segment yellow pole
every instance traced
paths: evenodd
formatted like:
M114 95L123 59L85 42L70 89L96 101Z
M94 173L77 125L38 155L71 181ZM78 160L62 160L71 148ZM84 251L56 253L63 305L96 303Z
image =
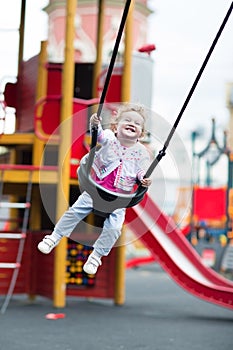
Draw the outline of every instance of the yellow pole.
M20 23L19 32L19 41L18 60L18 70L17 75L19 76L20 73L21 63L23 61L24 43L24 30L25 26L26 0L22 0L21 3ZM18 210L16 209L10 209L10 219L17 218L18 214ZM17 153L14 149L11 152L11 158L13 164L17 161ZM13 230L15 226L16 228L16 223L12 223L11 222L10 227ZM18 201L17 197L15 196L11 196L12 201ZM18 129L18 120L16 117L16 130ZM17 96L17 99L19 99L19 96ZM17 116L17 110L16 112L16 116Z
M43 41L45 42L41 42L41 48L39 56L38 70L38 74L36 96L36 102L41 98L46 96L47 88L47 70L45 66L47 59L47 41ZM30 230L41 230L41 217L40 212L41 200L38 186L34 186L32 194L32 202L33 204L31 208L30 223ZM39 138L35 136L33 146L33 157L32 164L37 166L43 164L43 159L44 141L40 140Z
M96 48L97 52L96 56L96 60L94 68L93 85L93 97L96 97L97 93L97 88L98 82L97 80L99 76L101 71L102 61L102 53L103 33L104 13L104 0L99 0L98 3L98 13L97 32L97 43Z
M37 87L36 96L36 100L38 100L41 98L46 96L47 90L47 77L48 75L47 70L45 66L47 62L47 50L48 42L46 41L42 41L41 44L41 48L39 56L38 72Z
M74 76L74 44L73 46L75 32L74 23L75 15L77 4L77 0L67 0L66 5L66 12L67 10L66 19L65 58L63 70L62 85L61 117L60 132L60 140L58 164L59 170L59 181L57 191L57 200L56 217L57 221L63 214L69 205L69 193L70 163L71 130L72 126L71 118L72 114L73 100ZM55 250L54 277L54 307L65 307L65 297L66 291L65 276L67 239L63 239Z
M123 305L125 301L125 262L126 264L125 257L125 228L123 227L121 236L120 237L117 244L116 251L116 262L115 283L115 290L114 301L115 305Z
M22 0L21 3L21 15L20 19L19 36L19 45L18 62L18 76L20 72L20 66L22 61L23 61L24 43L24 34L25 22L26 4L26 0Z
M22 0L21 3L20 23L19 30L19 40L18 59L18 69L17 76L19 77L21 72L21 68L22 64L21 64L23 60L24 46L25 27L25 23L26 5L26 0ZM16 112L16 130L18 130L18 126L19 122L17 116L17 109ZM17 101L20 106L20 100L19 102L20 97L21 96L17 95Z
M129 10L126 24L125 33L125 39L124 62L124 68L122 77L121 92L121 100L124 102L130 100L130 93L131 71L131 66L132 44L132 39L133 17L133 2L132 0ZM125 231L123 228L119 243L118 244L116 255L116 280L115 293L115 297L114 301L116 305L120 305L124 304L125 300Z
M99 0L98 3L98 12L97 29L97 33L96 54L96 61L94 67L93 81L92 94L93 98L97 96L98 78L100 74L102 65L102 52L103 36L104 10L104 0ZM89 229L92 233L91 229L94 227L94 214L90 214L87 219L88 227L88 231ZM97 106L93 106L92 109L92 113L96 112Z
M41 48L39 56L38 71L37 87L36 96L36 102L41 98L46 96L47 90L47 79L48 73L46 68L45 65L47 61L47 41L43 41L45 42L41 42ZM37 137L35 137L35 139L33 147L33 165L39 165L43 163L43 150L44 142Z
M233 148L233 105L231 99L233 88L233 82L228 82L226 85L226 101L227 107L229 111L229 118L228 131L229 129L228 136L228 140L229 146L232 150Z

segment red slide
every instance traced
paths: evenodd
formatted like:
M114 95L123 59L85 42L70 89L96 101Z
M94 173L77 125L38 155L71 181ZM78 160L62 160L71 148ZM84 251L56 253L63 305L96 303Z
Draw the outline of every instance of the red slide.
M148 249L162 267L173 279L178 284L188 292L206 301L228 308L233 309L233 282L224 278L210 268L203 264L200 257L187 240L171 218L162 212L150 197L146 195L144 200L139 204L134 207L127 209L126 220L127 224Z

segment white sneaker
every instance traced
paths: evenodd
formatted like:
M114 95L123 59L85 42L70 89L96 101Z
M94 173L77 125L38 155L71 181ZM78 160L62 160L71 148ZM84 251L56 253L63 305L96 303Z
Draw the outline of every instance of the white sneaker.
M101 259L99 258L92 252L89 256L86 262L83 267L83 270L88 274L96 274L98 267L102 265Z
M38 245L38 249L43 253L45 254L49 254L58 244L60 240L57 240L57 242L54 238L50 237L53 235L46 235L43 239Z

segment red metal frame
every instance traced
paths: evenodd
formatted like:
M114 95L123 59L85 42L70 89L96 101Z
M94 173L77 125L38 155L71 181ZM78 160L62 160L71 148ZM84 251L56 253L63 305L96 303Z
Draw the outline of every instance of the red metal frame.
M31 257L32 255L31 268L32 277L31 286L31 294L44 296L52 299L54 291L53 286L54 281L53 277L54 265L54 250L50 255L45 255L39 252L36 246L45 234L41 232L34 233L30 233L31 245ZM66 291L66 296L92 297L95 298L107 298L114 299L115 287L115 263L116 259L115 255L116 253L114 248L107 259L103 259L101 268L96 275L94 286L82 286L68 285Z
M88 124L88 108L98 103L99 99L93 99L87 100L74 98L73 101L72 129L71 152L71 160L70 177L75 178L77 177L76 173L81 159L88 151L88 150L85 144L85 136L89 127ZM34 125L35 133L37 137L45 142L59 142L60 109L61 101L61 95L51 95L44 98L40 99L37 103L35 107Z

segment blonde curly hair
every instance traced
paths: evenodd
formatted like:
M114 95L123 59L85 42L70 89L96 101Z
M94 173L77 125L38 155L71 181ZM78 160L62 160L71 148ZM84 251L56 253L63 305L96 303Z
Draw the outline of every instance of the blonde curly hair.
M143 118L144 122L142 129L142 134L144 134L145 130L145 124L148 117L144 106L140 104L126 103L121 105L115 114L114 117L111 118L111 129L114 131L116 128L116 126L119 122L123 113L132 111L136 112Z

